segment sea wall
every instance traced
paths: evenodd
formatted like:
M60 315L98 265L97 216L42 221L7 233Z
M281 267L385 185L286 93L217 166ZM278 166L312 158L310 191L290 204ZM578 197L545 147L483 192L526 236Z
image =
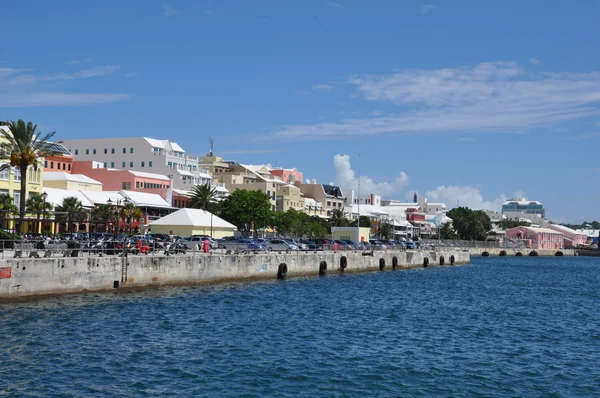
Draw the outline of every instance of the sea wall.
M305 252L289 254L281 253L229 255L196 253L192 254L167 256L161 255L130 255L125 258L116 256L91 256L70 258L8 259L0 263L0 299L10 299L30 296L105 290L119 288L133 288L149 286L206 283L241 280L268 279L348 272L361 272L430 266L467 264L471 259L468 251L449 250L445 251L397 251L374 252L372 256L357 252Z
M485 252L489 256L515 256L519 255L524 256L529 256L533 252L537 253L536 256L572 256L576 255L575 250L571 249L539 249L517 248L468 248L469 252L471 256L486 256Z

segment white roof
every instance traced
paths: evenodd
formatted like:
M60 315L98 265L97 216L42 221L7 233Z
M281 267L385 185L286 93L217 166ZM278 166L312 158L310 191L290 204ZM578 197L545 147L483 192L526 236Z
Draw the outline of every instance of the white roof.
M563 234L555 230L548 228L535 227L527 226L522 226L520 227L516 227L512 229L519 229L519 228L532 231L538 233L558 234Z
M64 172L44 172L44 180L61 181L65 181L85 183L89 184L102 185L102 183L82 174L71 174Z
M190 171L184 170L176 170L182 175L189 176L193 177L193 175Z
M319 202L318 202L312 198L307 198L309 197L305 198L305 208L313 207L318 208L322 208L322 204Z
M600 232L600 230L596 229L577 229L576 232L579 233L587 235L589 237L598 237L598 235Z
M168 141L169 140L159 140L146 137L142 137L153 147L164 149L166 149Z
M210 227L211 223L211 213L203 210L198 209L184 208L170 214L150 223L150 225L184 226L205 227ZM226 228L237 229L234 225L213 214L212 217L212 226L218 228Z
M172 206L164 199L160 195L151 193L142 192L126 190L121 190L120 194L125 197L139 207L153 207L172 208Z
M153 173L143 172L132 170L128 170L130 173L136 176L146 178L151 178L158 179L166 181L170 181L169 177L165 175Z
M174 142L170 142L171 147L173 151L181 152L185 152L185 150L180 146L176 143Z
M553 224L549 227L552 229L553 229L567 233L572 234L583 235L587 236L588 235L582 232L578 231L577 231L565 226L557 224Z
M508 200L503 203L503 205L506 205L512 203L516 203L520 205L527 205L531 204L538 205L542 205L542 203L538 201L532 201L521 198L519 199L514 199Z
M192 196L193 194L193 192L188 190L185 190L177 189L174 188L172 189L174 193L184 196Z
M389 213L382 209L382 208L371 205L362 204L359 206L358 204L353 204L350 210L351 214L358 214L360 208L360 215L375 217L382 216L389 216Z
M108 200L110 199L113 205L117 205L117 200L122 201L125 199L118 191L102 191L98 192L92 191L83 191L84 196L92 203L96 205L101 204L108 204Z
M211 181L213 177L210 174L206 173L200 172L198 173L201 178L211 179Z
M94 207L94 203L89 200L83 193L89 191L69 190L65 190L46 187L45 186L44 190L48 195L46 201L54 206L62 205L64 199L68 197L75 197L80 200L83 206L90 208Z

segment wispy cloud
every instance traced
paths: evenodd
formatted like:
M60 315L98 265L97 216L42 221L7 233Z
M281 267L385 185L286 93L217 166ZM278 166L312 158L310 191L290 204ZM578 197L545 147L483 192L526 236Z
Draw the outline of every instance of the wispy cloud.
M401 135L502 132L506 133L525 132L533 128L554 127L568 121L600 114L600 72L574 73L570 72L556 73L528 74L514 62L492 62L470 67L448 68L433 70L403 70L387 75L375 75L353 76L347 82L365 100L371 102L386 102L398 108L388 116L344 119L335 122L284 126L275 130L272 135L279 138L311 140L336 138L340 137L390 134Z
M345 7L339 2L327 0L325 0L324 3L325 4L330 7L335 8L339 10L343 9Z
M573 136L565 137L565 140L586 140L590 139L594 137L600 136L600 132L590 132L592 133L587 133L575 136Z
M534 58L530 58L530 63L534 65L538 65L541 64L541 61L537 60L539 59Z
M429 4L422 6L419 11L422 14L427 14L434 10L436 8L438 8L434 5L432 4Z
M331 91L334 87L335 86L331 83L324 83L326 84L321 84L312 86L312 90Z
M61 72L45 75L35 75L31 69L18 69L4 68L0 69L0 107L17 107L70 106L80 106L102 104L126 100L130 96L122 93L85 93L64 91L63 83L60 90L56 90L53 86L58 81L66 82L81 79L89 79L104 76L120 68L116 66L104 66L86 69L75 73L67 73Z
M165 4L163 6L163 12L164 16L171 17L173 17L179 15L180 11L177 9L169 5Z

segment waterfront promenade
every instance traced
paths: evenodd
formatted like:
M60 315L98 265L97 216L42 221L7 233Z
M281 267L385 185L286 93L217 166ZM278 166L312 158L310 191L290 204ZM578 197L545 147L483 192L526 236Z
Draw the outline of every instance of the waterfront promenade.
M168 256L162 254L148 255L108 256L89 255L84 257L30 258L5 258L0 265L0 299L10 299L33 296L167 285L214 283L230 281L269 279L285 279L290 277L313 276L332 274L377 271L389 271L407 268L460 265L470 263L469 251L449 250L427 251L422 250L396 251L389 250L369 252L354 251L338 252L278 252L255 254L221 254L194 252Z

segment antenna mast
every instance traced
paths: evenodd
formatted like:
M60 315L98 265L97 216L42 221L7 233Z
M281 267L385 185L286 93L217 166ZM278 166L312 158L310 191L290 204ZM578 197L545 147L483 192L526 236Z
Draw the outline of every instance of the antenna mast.
M211 137L210 136L209 142L210 148L210 152L209 156L213 156L214 142L213 138Z

